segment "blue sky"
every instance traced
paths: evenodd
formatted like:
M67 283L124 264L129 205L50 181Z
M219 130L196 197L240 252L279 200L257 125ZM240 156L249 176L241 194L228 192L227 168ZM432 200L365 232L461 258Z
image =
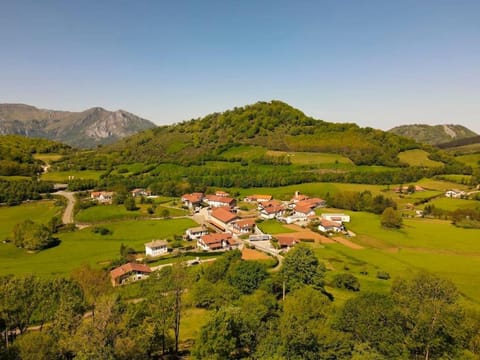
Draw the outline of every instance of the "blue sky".
M111 110L124 109L161 124L172 123L247 104L274 99L282 100L316 118L339 122L356 122L361 125L384 129L407 123L461 123L480 133L480 0L394 0L240 1L146 1L99 1L0 0L0 102L19 102L47 108L79 111L94 106L101 106Z

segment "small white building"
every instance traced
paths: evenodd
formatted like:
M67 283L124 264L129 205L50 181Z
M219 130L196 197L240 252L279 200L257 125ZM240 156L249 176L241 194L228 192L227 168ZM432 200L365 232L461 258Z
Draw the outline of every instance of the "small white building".
M457 189L452 189L447 191L446 190L445 196L451 198L461 198L465 196L466 194L465 192Z
M341 232L344 228L341 222L332 221L323 219L321 219L319 224L318 229L323 232Z
M186 236L188 240L196 240L200 239L201 236L206 235L209 233L208 229L204 227L194 227L196 228L191 228L186 230Z
M155 240L153 241L145 244L145 251L147 256L154 257L160 256L168 253L168 242L164 240Z
M350 222L350 216L342 213L325 213L321 215L321 219L322 219L335 222L346 222L346 223Z

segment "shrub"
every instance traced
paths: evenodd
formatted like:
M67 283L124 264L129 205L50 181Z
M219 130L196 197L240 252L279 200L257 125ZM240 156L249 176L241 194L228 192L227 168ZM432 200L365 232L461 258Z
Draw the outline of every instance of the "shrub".
M384 271L378 271L377 274L377 278L379 279L386 280L390 279L390 274L388 272Z
M335 287L352 291L359 291L360 289L360 284L357 278L350 274L345 274L339 274L335 275L332 282Z
M98 226L94 227L93 227L91 231L96 234L99 234L103 236L106 235L111 235L113 232L109 229L104 227Z

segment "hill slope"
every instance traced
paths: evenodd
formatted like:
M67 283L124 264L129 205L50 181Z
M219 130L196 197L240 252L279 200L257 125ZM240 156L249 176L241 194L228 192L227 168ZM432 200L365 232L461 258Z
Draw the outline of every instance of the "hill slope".
M300 111L280 101L260 102L220 113L215 113L202 118L188 121L179 124L154 128L124 139L101 150L105 153L110 153L123 162L187 162L221 158L223 152L237 145L255 145L272 150L310 152L326 152L344 155L358 165L379 165L396 166L400 165L399 152L421 147L415 141L386 132L369 128L361 128L354 124L337 124L313 119Z
M404 125L393 128L389 131L398 135L414 139L418 142L434 145L448 142L453 140L457 140L472 137L477 135L476 133L461 125L435 125L435 126L420 124L413 125Z
M87 148L102 144L108 144L135 133L156 126L151 122L122 110L112 112L98 107L89 109L82 112L73 112L39 109L35 107L22 104L0 104L0 134L15 134L33 137L45 138L63 142L73 146Z

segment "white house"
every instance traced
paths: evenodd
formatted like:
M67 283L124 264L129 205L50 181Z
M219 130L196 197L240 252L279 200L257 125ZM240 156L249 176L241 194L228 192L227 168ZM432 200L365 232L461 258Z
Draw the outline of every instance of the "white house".
M204 227L194 227L196 228L191 228L186 230L186 236L188 240L198 240L201 236L206 235L209 233L208 229Z
M151 191L141 188L137 188L131 191L132 197L139 197L144 196L146 197L151 196Z
M181 198L181 200L185 206L191 209L197 209L201 207L201 204L204 197L204 193L192 193L190 194L184 194Z
M238 234L250 234L255 232L256 226L255 219L251 218L249 219L242 219L234 221L231 224L233 231Z
M227 196L210 195L206 195L203 200L203 201L211 207L223 207L227 206L230 207L234 207L236 204L236 200Z
M456 189L452 189L447 191L446 190L445 196L451 198L460 198L464 197L466 193L463 191Z
M321 219L319 224L318 229L323 232L339 232L343 230L343 226L341 222L332 221L324 219Z
M342 213L325 213L321 215L321 219L337 222L350 222L350 216Z
M155 240L153 241L145 244L145 251L147 256L154 257L160 256L168 253L168 242L163 240Z
M133 263L128 263L114 269L110 271L111 281L113 286L122 285L126 283L140 280L144 279L148 277L152 271L149 267L143 264Z
M237 248L239 244L234 240L231 233L215 233L206 235L197 240L197 245L200 249L208 251L221 250L228 250L232 249Z
M100 191L94 191L96 192L91 192L90 197L91 195L91 199L96 200L101 203L112 203L114 192Z

